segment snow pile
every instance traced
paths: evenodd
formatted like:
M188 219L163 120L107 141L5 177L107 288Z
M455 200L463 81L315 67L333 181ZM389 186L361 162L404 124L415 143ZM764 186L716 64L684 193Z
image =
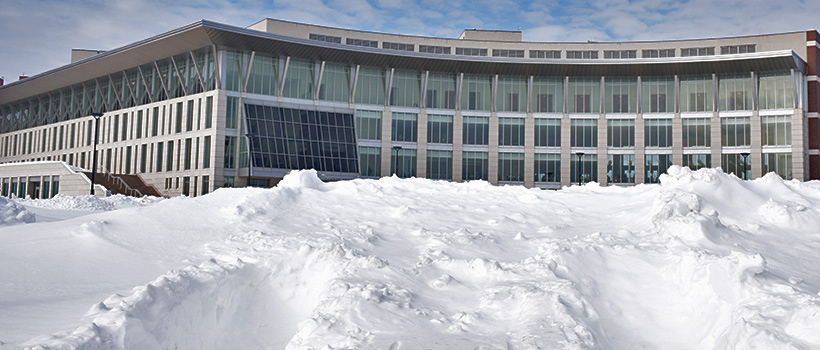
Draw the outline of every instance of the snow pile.
M140 198L127 196L119 194L106 197L99 197L90 195L78 196L68 196L60 194L50 199L16 199L17 202L28 206L51 209L72 210L107 211L131 207L150 205L162 200L163 198L158 197L146 196Z
M623 349L646 348L689 349L820 349L820 211L820 183L785 182L771 175L747 183L717 170L673 167L659 185L641 185L630 188L587 186L554 191L529 190L521 187L494 187L482 182L463 183L391 178L322 183L312 171L292 172L275 189L223 189L203 197L174 199L66 220L31 244L16 242L16 230L0 234L0 248L41 249L51 241L101 253L114 270L93 270L96 264L76 268L61 286L68 292L104 294L79 322L63 322L62 331L30 339L3 330L10 327L0 319L0 348L67 349L213 349L236 348L307 349L463 349L486 348L523 349ZM32 324L60 309L25 298L51 285L54 278L0 271L0 312L18 316L14 324ZM146 274L164 268L168 271L148 284L134 276L132 288L122 288L129 274ZM93 280L107 273L125 279L117 286L99 286ZM1 266L15 266L25 258L0 256ZM34 303L31 309L19 310L5 305Z
M36 217L35 214L29 211L24 207L4 197L0 197L0 226L5 225L11 225L21 223L32 223L36 221Z

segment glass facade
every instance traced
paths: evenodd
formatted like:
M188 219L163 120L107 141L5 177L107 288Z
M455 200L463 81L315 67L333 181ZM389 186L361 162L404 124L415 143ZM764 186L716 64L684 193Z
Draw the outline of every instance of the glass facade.
M421 89L420 72L414 71L408 71L396 70L393 77L389 104L392 106L419 107Z
M379 147L373 147L359 146L359 160L361 172L359 173L363 177L370 177L377 178L381 176L380 158L381 150Z
M452 144L453 140L453 116L449 115L444 115L430 114L427 116L428 120L428 130L427 143L446 144Z
M719 102L718 107L720 111L752 110L752 80L751 75L729 75L719 77Z
M452 151L442 150L427 150L427 178L441 180L452 180L452 167L453 169Z
M573 78L571 77L569 81L568 92L569 101L568 112L572 114L598 114L600 111L600 78Z
M358 139L367 140L380 140L382 131L381 129L382 111L360 110L356 110L356 120L357 124L356 129Z
M711 154L683 154L683 162L682 166L688 167L692 170L695 170L703 168L707 168L711 167Z
M726 174L734 174L743 180L751 179L751 166L752 161L750 156L744 157L740 154L733 153L731 154L721 154L721 167Z
M645 154L645 168L646 172L645 181L647 183L660 183L659 178L661 174L665 174L670 166L673 165L672 160L672 154Z
M606 99L605 103L606 109L606 113L637 113L637 79L633 78L605 78L605 93Z
M417 153L416 149L398 148L393 148L391 151L391 173L401 178L408 178L416 176L416 164Z
M578 155L573 154L571 158L570 176L573 184L590 182L594 181L598 181L597 174L597 154L586 154L580 157L580 161Z
M563 86L564 80L559 78L535 77L533 80L533 100L532 102L533 106L532 111L535 113L563 113L563 100L564 91Z
M535 147L560 147L561 143L561 119L543 118L538 118L534 120L535 128L534 132L535 134Z
M535 167L534 165L535 173L534 181L537 183L560 183L561 179L560 158L560 154L554 154L536 153L534 156Z
M645 141L645 148L665 148L672 147L673 130L672 125L672 119L645 119L644 121L645 135L644 133Z
M674 90L674 78L670 77L652 78L648 77L642 79L641 85L642 103L642 113L672 113L675 111L674 106L675 97Z
M597 119L571 119L571 147L580 147L593 148L598 146L597 138Z
M792 143L791 116L761 116L762 128L762 146L790 146Z
M751 142L750 129L750 117L723 117L721 120L721 141L723 147L727 147L750 146Z
M763 110L768 109L780 109L795 108L794 99L794 83L790 72L766 72L758 74L758 79L759 85L758 89L759 103L759 109Z
M635 181L635 158L634 154L608 154L607 173L607 180L609 183L620 184L633 184Z
M634 148L635 144L634 139L635 123L635 119L609 119L607 122L607 146L610 148Z
M498 170L498 180L504 182L524 182L524 153L499 153L498 158L499 165Z
M764 174L771 172L774 172L782 178L788 180L793 178L792 167L792 153L763 153L762 168Z
M489 139L489 117L469 116L463 116L463 144L468 145L488 145Z
M490 111L492 104L492 97L491 93L492 89L492 80L490 75L464 75L464 79L462 85L461 110L484 111Z
M456 75L448 73L437 73L431 72L428 77L425 106L428 108L449 109L456 109Z
M525 120L524 118L511 118L503 117L499 119L498 133L499 141L499 145L504 146L524 146Z
M473 180L488 180L488 152L465 151L463 152L462 175L462 180L466 181Z
M392 115L393 119L391 124L392 128L391 139L393 141L408 142L417 142L417 114L413 113L405 113L393 112Z
M496 107L497 111L512 112L526 112L527 106L527 77L500 76L498 80Z
M710 119L706 118L687 118L682 120L683 128L683 147L711 147L711 132L710 134L711 126Z
M713 96L714 88L713 81L711 76L684 76L680 78L680 113L691 112L709 112L713 111Z

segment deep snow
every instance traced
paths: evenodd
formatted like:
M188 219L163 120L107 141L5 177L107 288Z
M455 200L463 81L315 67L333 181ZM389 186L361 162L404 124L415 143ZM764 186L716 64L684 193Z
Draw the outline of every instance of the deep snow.
M718 170L672 167L659 185L602 188L594 184L554 191L492 186L484 182L454 183L416 179L389 178L322 183L311 170L291 173L274 189L223 189L198 198L144 199L75 197L44 200L0 199L0 337L0 349L476 349L820 349L820 182L784 181L772 174L748 183Z

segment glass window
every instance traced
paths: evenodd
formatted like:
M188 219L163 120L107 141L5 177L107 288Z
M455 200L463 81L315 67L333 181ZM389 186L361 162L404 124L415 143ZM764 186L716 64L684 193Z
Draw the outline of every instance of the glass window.
M356 110L357 132L357 136L359 139L370 140L381 140L381 127L382 111Z
M683 162L682 166L688 167L692 170L697 170L703 168L711 168L711 154L683 154Z
M279 58L257 52L254 57L247 86L247 92L256 94L260 94L274 96L278 95L278 64Z
M381 177L380 167L381 169L380 162L381 149L378 147L370 147L360 146L359 149L360 173L362 177Z
M719 80L719 111L752 110L752 80L750 75L732 75L730 76L721 76Z
M766 153L761 156L763 156L763 161L762 168L764 173L774 172L784 179L789 180L793 178L792 167L792 153Z
M462 174L462 180L466 181L473 180L488 180L488 152L463 151Z
M396 175L401 178L408 178L416 176L416 165L417 149L411 149L403 148L401 149L392 149L391 156L391 173Z
M661 174L666 174L668 169L672 164L672 154L645 154L645 166L646 172L645 183L660 183L659 178Z
M291 59L288 64L284 83L283 94L284 97L312 100L314 95L314 78L315 64L311 61Z
M452 168L453 164L452 157L452 151L442 150L427 150L427 172L426 177L430 179L451 180L452 178Z
M209 135L204 137L203 144L203 155L202 159L203 169L207 169L210 168L210 164L211 142L211 136Z
M710 119L706 118L682 118L683 130L683 147L711 147L711 124Z
M579 161L579 157L575 154L571 154L571 165L570 174L573 184L597 181L597 154L586 154L580 157L580 164Z
M642 113L670 113L674 112L674 79L670 77L665 77L661 78L644 78L641 83L642 99Z
M419 107L420 99L420 73L416 71L406 71L396 70L393 77L389 104L392 106Z
M238 97L228 96L226 103L226 128L232 129L236 129L239 111Z
M606 113L637 113L637 80L634 78L607 78L605 81L606 107Z
M560 182L561 178L560 159L560 154L552 154L536 153L534 156L535 167L534 165L535 175L535 183L547 183Z
M762 116L762 146L789 146L792 144L791 121L791 116Z
M740 154L722 154L721 157L722 160L721 167L725 173L730 174L734 174L740 178L746 180L751 178L751 156L744 157Z
M600 113L600 79L594 78L572 78L571 76L569 83L568 91L569 97L569 113Z
M635 123L634 119L609 119L607 122L607 134L608 132L607 145L610 148L634 148L634 128Z
M342 102L348 102L350 97L350 66L342 64L326 62L322 76L322 82L320 87L318 99L322 100Z
M750 117L725 117L721 119L721 136L722 146L726 147L749 146L751 138L750 135Z
M759 109L777 109L794 108L794 86L790 72L783 72L781 73L761 73L759 76Z
M463 144L470 145L488 145L489 131L489 117L471 116L463 116Z
M508 182L524 182L524 153L499 153L498 155L499 159L498 176L499 181Z
M499 135L499 145L504 146L524 146L524 138L525 118L511 118L503 117L499 119L499 126L498 131Z
M412 113L392 112L392 134L391 141L417 142L417 114Z
M711 76L691 76L687 77L681 77L680 82L680 112L711 112L713 109L713 94L714 88Z
M522 111L526 111L527 107L527 80L525 77L505 76L500 76L498 81L496 107L498 111L517 112Z
M535 77L533 80L533 112L539 113L563 113L563 79L559 78L555 78Z
M453 140L453 116L449 115L428 114L428 130L427 143L452 144Z
M635 158L634 154L608 154L607 173L608 182L618 184L634 184L635 168L634 162Z
M464 75L463 90L461 100L461 110L474 110L491 111L491 77L488 75Z
M242 60L243 54L239 51L228 50L226 53L226 60L225 64L226 68L225 80L224 84L226 89L232 91L241 91L242 73ZM168 78L163 75L163 81L167 82ZM164 74L168 72L160 72ZM153 72L153 69L149 70Z
M644 123L645 131L644 135L645 139L645 147L650 148L663 148L672 147L672 140L673 134L672 119L644 119Z
M427 108L452 109L455 109L456 105L456 76L452 74L440 73L435 73L431 72L428 77L427 85L426 100L425 104Z
M560 147L561 143L561 119L545 118L537 118L534 120L535 132L535 147Z
M571 119L571 147L597 147L598 144L597 139L597 119Z
M383 68L367 67L360 67L356 86L355 103L378 105L384 105L385 99L385 72Z

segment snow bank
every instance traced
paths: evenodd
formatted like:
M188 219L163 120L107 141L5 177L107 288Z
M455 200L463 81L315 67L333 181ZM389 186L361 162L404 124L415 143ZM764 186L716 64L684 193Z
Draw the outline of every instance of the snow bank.
M68 196L60 194L50 199L17 199L16 201L24 205L42 208L52 209L71 210L108 211L131 207L150 205L162 200L164 198L147 196L139 198L118 194L106 197L98 197L89 195L79 196Z
M624 349L647 348L684 349L820 349L820 232L820 183L785 181L773 175L746 182L718 170L672 167L659 184L630 187L577 186L558 191L531 190L520 187L495 187L480 181L460 184L420 179L389 178L322 183L312 171L291 172L275 189L225 189L203 197L164 201L160 205L106 213L106 240L133 250L148 251L167 249L166 235L200 239L190 255L214 257L198 265L182 267L128 293L116 294L93 306L76 331L31 340L24 344L34 349L280 348L291 349L463 349L486 348L523 349ZM121 222L136 212L158 232L155 237ZM184 220L192 232L220 232L199 236L161 227Z
M36 221L36 217L35 214L29 211L24 207L4 197L0 197L0 225L11 225L21 223L32 223Z

